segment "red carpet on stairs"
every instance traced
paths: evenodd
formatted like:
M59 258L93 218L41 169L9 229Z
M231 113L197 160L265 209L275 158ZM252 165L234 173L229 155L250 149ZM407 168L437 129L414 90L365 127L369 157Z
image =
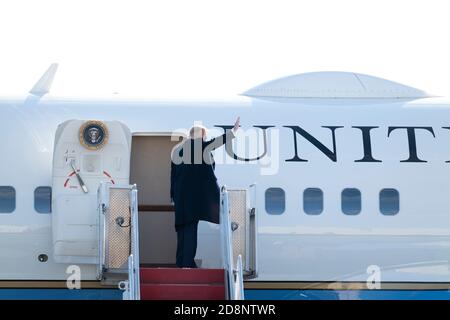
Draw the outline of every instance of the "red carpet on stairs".
M223 269L212 269L170 268L141 268L140 269L141 295L141 300L225 300L225 274Z

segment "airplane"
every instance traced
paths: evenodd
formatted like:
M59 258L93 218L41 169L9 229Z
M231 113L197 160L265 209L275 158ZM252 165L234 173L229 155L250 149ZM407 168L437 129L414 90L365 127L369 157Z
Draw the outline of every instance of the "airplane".
M349 72L314 72L294 75L263 83L231 99L212 101L154 101L142 99L125 99L117 95L95 98L56 97L49 94L58 65L53 63L26 96L0 99L0 125L2 153L0 171L0 299L125 299L216 298L257 300L278 299L449 299L450 183L446 176L450 169L450 101L415 88L373 76ZM188 129L195 123L208 127L210 139L231 130L235 116L240 116L242 125L233 141L215 151L216 173L221 189L221 224L200 221L196 259L199 270L175 269L176 234L174 227L174 209L169 196L171 151L187 137ZM193 290L199 280L204 293Z

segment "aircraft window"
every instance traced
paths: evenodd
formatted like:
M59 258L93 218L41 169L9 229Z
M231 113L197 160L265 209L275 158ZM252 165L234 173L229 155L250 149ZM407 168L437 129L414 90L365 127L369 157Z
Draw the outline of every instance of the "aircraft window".
M15 210L16 204L16 193L14 188L10 186L0 186L0 213L11 213Z
M268 188L265 193L265 206L266 212L272 215L278 215L282 214L285 210L285 193L283 189L279 188Z
M399 192L395 189L389 188L385 188L380 191L379 198L379 202L380 210L383 215L396 215L399 211Z
M34 192L34 204L35 210L39 213L51 213L51 187L41 186L42 187L37 187Z
M341 198L341 208L343 213L347 215L358 215L361 211L361 193L358 189L354 188L347 188L342 191Z
M311 215L318 215L322 213L323 209L323 193L321 189L317 188L308 188L304 190L303 195L303 209L306 214Z

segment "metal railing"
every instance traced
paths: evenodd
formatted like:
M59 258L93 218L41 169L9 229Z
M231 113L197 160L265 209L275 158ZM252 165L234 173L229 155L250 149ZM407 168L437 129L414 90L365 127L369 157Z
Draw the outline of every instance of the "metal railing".
M247 211L249 222L248 228L249 236L249 240L248 253L246 257L246 268L244 268L244 279L252 279L258 277L258 251L257 244L258 240L257 219L256 194L256 183L249 186L247 195L248 203Z
M225 271L227 297L233 301L234 292L233 287L234 282L233 267L233 257L231 239L231 223L229 213L229 200L227 191L225 186L221 187L220 202L220 221L222 257L223 267Z
M223 266L226 274L226 282L227 296L229 300L244 300L243 289L243 280L242 259L241 255L238 255L237 260L237 266L235 269L233 250L232 236L233 228L230 217L229 193L224 185L221 190L221 197L220 202L221 206L220 215L222 249Z
M244 294L243 271L242 257L240 254L237 259L236 268L234 271L234 300L243 300L245 299Z
M102 182L99 187L98 192L99 224L99 254L98 279L106 282L110 278L113 283L117 282L120 289L124 291L123 298L129 300L140 300L139 259L138 216L137 190L136 185L119 186L106 182Z
M138 207L138 193L137 186L133 185L130 191L131 201L131 207L130 205L132 219L131 220L131 251L130 260L133 261L131 270L132 272L129 271L129 280L131 277L133 284L133 300L140 300L140 268L139 245L139 235L138 214L139 216Z
M243 271L244 279L251 279L257 277L257 220L255 202L255 184L252 184L248 189L242 188L227 188L227 192L229 211L232 229L232 235L231 239L232 243L234 261L237 261L238 254L242 256Z

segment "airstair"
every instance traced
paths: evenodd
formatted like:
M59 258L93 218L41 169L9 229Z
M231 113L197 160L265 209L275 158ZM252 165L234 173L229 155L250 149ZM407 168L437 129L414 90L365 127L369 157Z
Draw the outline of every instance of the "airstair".
M217 269L165 268L141 268L140 272L141 300L222 300L226 299L225 280L225 269Z
M220 223L221 227L221 248L223 264L223 269L179 268L151 268L139 267L137 189L135 185L125 186L119 186L106 182L102 182L98 190L99 234L99 250L100 260L98 277L104 284L118 283L119 288L123 290L123 299L130 300L244 300L244 278L252 278L257 276L256 259L256 221L255 208L250 206L249 194L247 189L227 189L222 186L221 195Z
M222 186L220 197L220 240L221 264L215 264L220 269L141 268L139 256L138 186L130 184L130 161L132 134L127 126L118 121L74 120L66 121L59 125L55 135L52 177L52 236L54 261L65 265L78 264L85 266L84 275L88 280L97 277L102 284L109 286L119 286L123 291L123 299L131 300L148 299L224 299L239 300L244 299L243 280L257 277L256 218L254 201L255 185L242 189L228 189Z

